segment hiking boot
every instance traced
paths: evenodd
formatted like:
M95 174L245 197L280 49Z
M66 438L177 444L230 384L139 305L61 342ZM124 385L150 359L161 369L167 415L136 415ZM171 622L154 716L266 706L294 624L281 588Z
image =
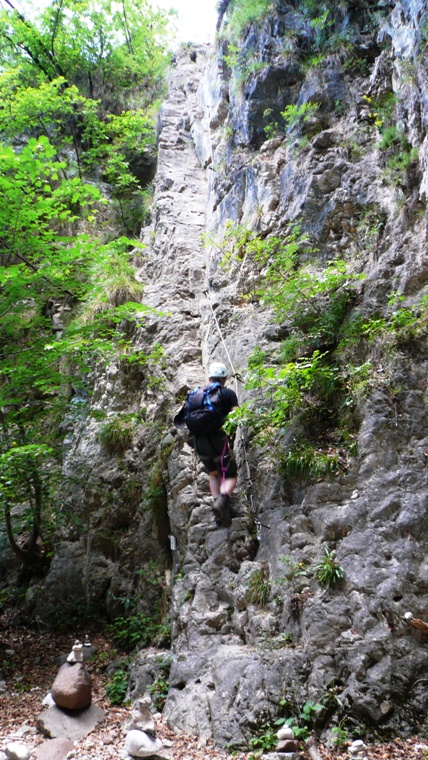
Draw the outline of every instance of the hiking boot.
M226 494L220 494L214 501L212 509L215 517L215 521L218 527L224 526L227 527L230 525L230 519L228 506L229 498Z

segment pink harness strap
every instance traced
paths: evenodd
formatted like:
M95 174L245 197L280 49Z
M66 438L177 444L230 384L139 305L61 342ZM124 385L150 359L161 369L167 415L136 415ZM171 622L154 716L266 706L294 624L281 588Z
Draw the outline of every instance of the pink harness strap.
M228 439L226 435L220 461L222 474L221 485L225 484L227 468L224 463L224 459L228 444Z

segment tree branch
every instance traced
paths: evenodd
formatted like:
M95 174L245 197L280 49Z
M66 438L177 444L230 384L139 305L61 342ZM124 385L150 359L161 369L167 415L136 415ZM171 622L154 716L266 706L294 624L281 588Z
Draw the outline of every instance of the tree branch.
M3 0L16 14L19 19L25 27L33 32L34 36L34 41L39 49L34 51L22 43L16 43L6 35L3 35L13 44L23 48L33 61L46 75L51 80L54 78L50 72L48 72L40 58L40 53L44 54L53 68L55 74L65 77L65 73L53 54L46 46L43 41L37 28L30 22L18 11L10 0Z

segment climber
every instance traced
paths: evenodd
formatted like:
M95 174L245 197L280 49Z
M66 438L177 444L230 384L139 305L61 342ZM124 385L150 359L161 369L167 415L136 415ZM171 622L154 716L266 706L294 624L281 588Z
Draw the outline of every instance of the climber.
M237 481L237 468L232 449L232 441L222 428L227 415L239 406L235 391L225 387L228 374L226 367L220 362L213 362L209 368L209 386L204 386L189 393L186 403L174 418L174 423L178 428L186 425L193 434L196 453L208 471L210 488L214 501L212 509L218 526L229 527L231 519L229 501Z

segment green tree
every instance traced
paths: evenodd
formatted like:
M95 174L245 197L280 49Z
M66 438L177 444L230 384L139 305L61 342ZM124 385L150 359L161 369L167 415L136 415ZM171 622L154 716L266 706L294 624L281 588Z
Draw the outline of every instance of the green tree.
M166 27L165 17L153 12L145 0L116 4L56 0L36 19L30 22L6 0L6 10L0 12L0 512L11 547L22 564L21 580L26 583L33 573L44 572L52 551L51 534L56 518L56 494L61 465L60 421L70 412L69 398L85 385L85 377L93 364L119 354L126 360L129 347L120 325L125 321L142 319L141 286L135 281L128 254L140 243L122 234L131 228L124 208L142 190L142 182L130 169L134 155L155 148L153 99L160 94L162 71L168 58L161 35ZM116 227L109 222L107 235L97 222L101 210L111 207L111 197L116 198L121 210ZM105 198L96 181L100 178L111 185ZM138 228L138 219L133 219L131 227Z
M137 234L143 215L143 188L152 178L150 171L142 174L135 167L144 153L153 156L155 148L155 117L168 55L165 40L168 21L166 15L154 11L146 0L123 0L121 6L106 0L100 3L71 0L56 0L33 21L29 21L7 0L7 9L0 12L0 134L9 144L17 137L48 137L66 162L62 172L97 181L100 177L110 185L110 194L116 199L118 222L127 234ZM124 208L128 200L134 210L126 215Z

